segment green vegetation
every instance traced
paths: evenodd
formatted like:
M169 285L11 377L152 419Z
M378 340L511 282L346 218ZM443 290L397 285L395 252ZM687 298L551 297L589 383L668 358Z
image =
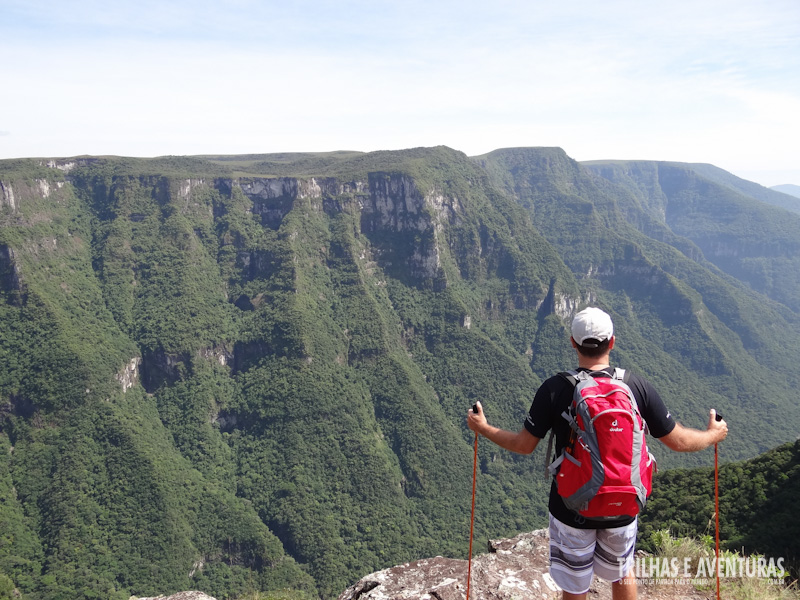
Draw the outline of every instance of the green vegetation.
M594 298L612 312L619 336L617 359L622 365L648 375L660 391L675 417L685 424L704 428L708 408L715 406L734 428L748 434L731 438L727 446L731 458L754 456L794 437L794 431L787 425L798 407L787 391L796 384L794 351L785 352L799 332L796 307L758 294L711 262L679 228L676 232L666 189L677 189L687 181L703 192L694 195L708 219L694 219L698 239L713 235L723 218L712 219L711 214L723 214L729 221L735 217L713 203L732 192L701 179L688 168L674 174L675 166L651 163L593 164L589 167L603 177L592 175L558 149L508 149L473 159L484 166L494 182L528 209L535 226L546 237L573 272L585 296ZM761 238L798 236L776 221L780 211L788 224L796 217L776 208L737 197L748 212L734 218L742 229L748 220L774 232ZM678 456L659 452L659 465L668 466L708 463L703 454ZM758 409L751 399L759 398Z
M774 557L783 557L796 573L800 565L797 541L800 537L796 516L798 494L800 490L800 442L786 443L754 459L721 465L719 474L721 539L725 548L732 550L743 550L746 554L759 553ZM681 535L696 536L713 531L714 501L713 468L670 470L657 476L652 497L646 507L641 526L641 541L646 545L650 535L660 529L667 528ZM720 453L726 453L725 444L721 444Z
M605 178L628 189L637 202L650 209L651 217L667 225L671 231L695 244L706 259L723 271L796 312L800 309L800 280L798 276L798 242L796 234L800 221L796 204L787 196L739 179L711 165L690 165L677 163L634 162L600 163L594 162L587 167Z
M799 325L795 308L778 293L764 296L705 256L698 243L658 212L671 200L656 188L651 170L641 169L635 186L596 177L556 149L513 149L470 160L461 153L441 146L396 152L133 158L82 157L49 163L41 160L0 161L0 181L15 194L0 209L0 594L11 586L30 600L86 597L120 598L199 588L219 598L289 599L331 598L368 572L437 553L461 557L467 552L472 438L463 418L471 404L480 399L494 424L517 430L541 381L574 361L566 325L578 307L597 302L612 312L620 336L614 360L653 379L676 417L689 426L703 426L710 405L724 413L734 433L725 444L726 459L747 459L794 437L800 418L793 394ZM521 458L482 443L476 535L496 538L544 526L548 486L541 477L542 455ZM791 230L739 197L743 213L761 228L756 236L793 241ZM654 443L662 467L708 465L710 454L670 455ZM705 196L681 196L689 206L728 200L711 182L693 179ZM725 539L766 553L756 530L737 525ZM681 505L653 496L653 528ZM780 497L779 488L766 486L754 498ZM739 216L725 226L748 235ZM697 525L681 512L674 523Z
M763 575L770 573L768 569L769 562L767 558L761 555L743 556L736 552L725 550L720 553L720 596L730 600L797 600L800 596L796 581L784 584L774 582L788 578L788 573L781 569L776 568L769 578ZM654 548L653 564L680 565L675 571L682 577L684 573L688 573L698 589L712 593L716 592L715 571L715 548L714 539L707 535L700 538L688 537L674 537L668 528L651 533L650 543ZM760 576L756 567L761 560L765 565ZM702 560L712 567L710 572L699 564ZM670 578L662 577L661 585L665 585ZM749 575L747 570L749 566L753 567ZM699 572L704 577L696 577ZM746 563L748 567L741 568Z

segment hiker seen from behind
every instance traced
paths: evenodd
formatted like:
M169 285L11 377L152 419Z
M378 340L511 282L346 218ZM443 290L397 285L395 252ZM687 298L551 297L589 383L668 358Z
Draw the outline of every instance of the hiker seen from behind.
M578 368L549 377L537 391L524 425L518 433L489 425L480 403L468 415L469 428L507 450L523 454L530 454L550 431L550 444L555 443L555 459L548 469L553 476L549 499L550 574L561 588L564 600L585 600L594 575L611 582L613 600L631 600L637 597L636 581L633 574L634 550L639 513L650 493L655 461L647 449L645 433L649 433L673 451L682 452L700 451L725 439L728 425L710 408L707 430L699 430L683 426L674 420L655 388L643 377L613 366L609 356L616 342L612 318L599 308L589 307L576 314L571 327L571 343L577 354Z

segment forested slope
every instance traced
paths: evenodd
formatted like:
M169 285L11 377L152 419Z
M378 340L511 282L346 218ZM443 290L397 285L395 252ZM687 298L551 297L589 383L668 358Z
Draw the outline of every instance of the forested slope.
M753 289L783 304L796 313L800 308L800 247L797 236L800 220L796 198L736 178L722 170L708 165L632 161L608 163L592 162L586 167L607 179L628 189L633 197L651 216L676 234L692 241L703 253L704 258Z
M474 159L485 167L495 182L530 211L535 227L551 242L574 274L584 294L612 311L618 330L617 361L648 375L656 384L674 415L682 422L704 428L708 407L715 406L736 430L743 432L729 441L730 457L754 456L796 436L797 406L788 390L796 384L794 340L800 332L797 308L792 302L766 297L735 276L736 269L726 272L704 251L704 239L730 236L742 263L759 250L722 232L732 220L748 236L770 244L784 238L789 245L800 241L795 215L739 195L734 198L743 215L724 204L715 222L715 205L731 193L685 169L675 179L692 181L693 206L708 217L679 213L659 186L665 176L652 170L660 165L634 163L622 185L616 185L590 172L557 149L507 149ZM697 460L699 455L661 455L661 466L676 465L676 459Z
M54 161L0 161L0 359L1 522L0 569L29 598L120 597L199 587L223 599L254 590L291 588L296 596L334 596L364 573L426 555L464 555L468 528L472 438L463 421L467 408L480 399L494 424L517 430L542 379L574 362L566 330L572 314L591 302L612 312L620 336L615 360L652 378L681 422L703 427L709 405L722 410L736 433L726 443L730 459L750 457L795 437L800 416L790 391L796 383L794 341L800 332L795 308L757 291L706 256L700 244L664 217L651 197L595 175L556 149L503 150L475 159L441 146L397 152L263 155L242 157L86 158ZM547 508L541 456L517 457L482 443L477 534L498 537L544 525ZM658 451L662 466L707 463L709 455L677 456ZM781 228L766 220L765 237L787 235Z
M800 442L788 442L754 459L722 465L719 472L721 540L725 548L749 554L761 554L775 558L783 557L787 565L793 569L795 578L800 567L800 526L796 517L798 492L800 494ZM643 516L640 536L643 546L647 547L650 535L660 529L670 529L674 534L698 537L714 534L714 469L705 467L694 469L674 469L661 474L656 479L653 493ZM723 457L726 451L723 444L719 449Z

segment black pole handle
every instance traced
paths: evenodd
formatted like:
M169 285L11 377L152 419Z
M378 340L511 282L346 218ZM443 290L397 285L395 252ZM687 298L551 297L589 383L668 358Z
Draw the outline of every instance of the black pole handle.
M715 416L716 421L722 421L723 419L722 415L720 413L716 413L716 418Z
M478 414L478 411L479 413L477 402L475 405L474 403L472 409L473 413Z

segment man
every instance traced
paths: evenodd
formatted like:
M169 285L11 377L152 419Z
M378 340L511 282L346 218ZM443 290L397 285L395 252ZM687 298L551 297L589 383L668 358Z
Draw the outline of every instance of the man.
M613 600L634 600L637 595L636 581L632 572L637 524L636 517L623 517L609 521L590 521L566 507L553 481L549 500L550 522L550 573L563 590L562 600L586 600L593 573L612 583ZM556 375L546 380L536 393L523 428L517 433L496 428L488 423L479 402L476 412L468 411L468 427L507 450L524 454L530 454L550 429L554 430L557 456L568 442L570 426L562 414L571 404L574 388L563 376ZM627 382L633 393L650 433L675 452L697 452L725 439L728 428L724 420L716 421L715 409L710 410L708 427L705 431L685 427L675 422L655 389L643 377L631 375ZM587 308L576 315L571 326L571 342L577 353L578 369L603 377L610 377L613 371L609 358L615 343L613 324L609 315L598 308Z

